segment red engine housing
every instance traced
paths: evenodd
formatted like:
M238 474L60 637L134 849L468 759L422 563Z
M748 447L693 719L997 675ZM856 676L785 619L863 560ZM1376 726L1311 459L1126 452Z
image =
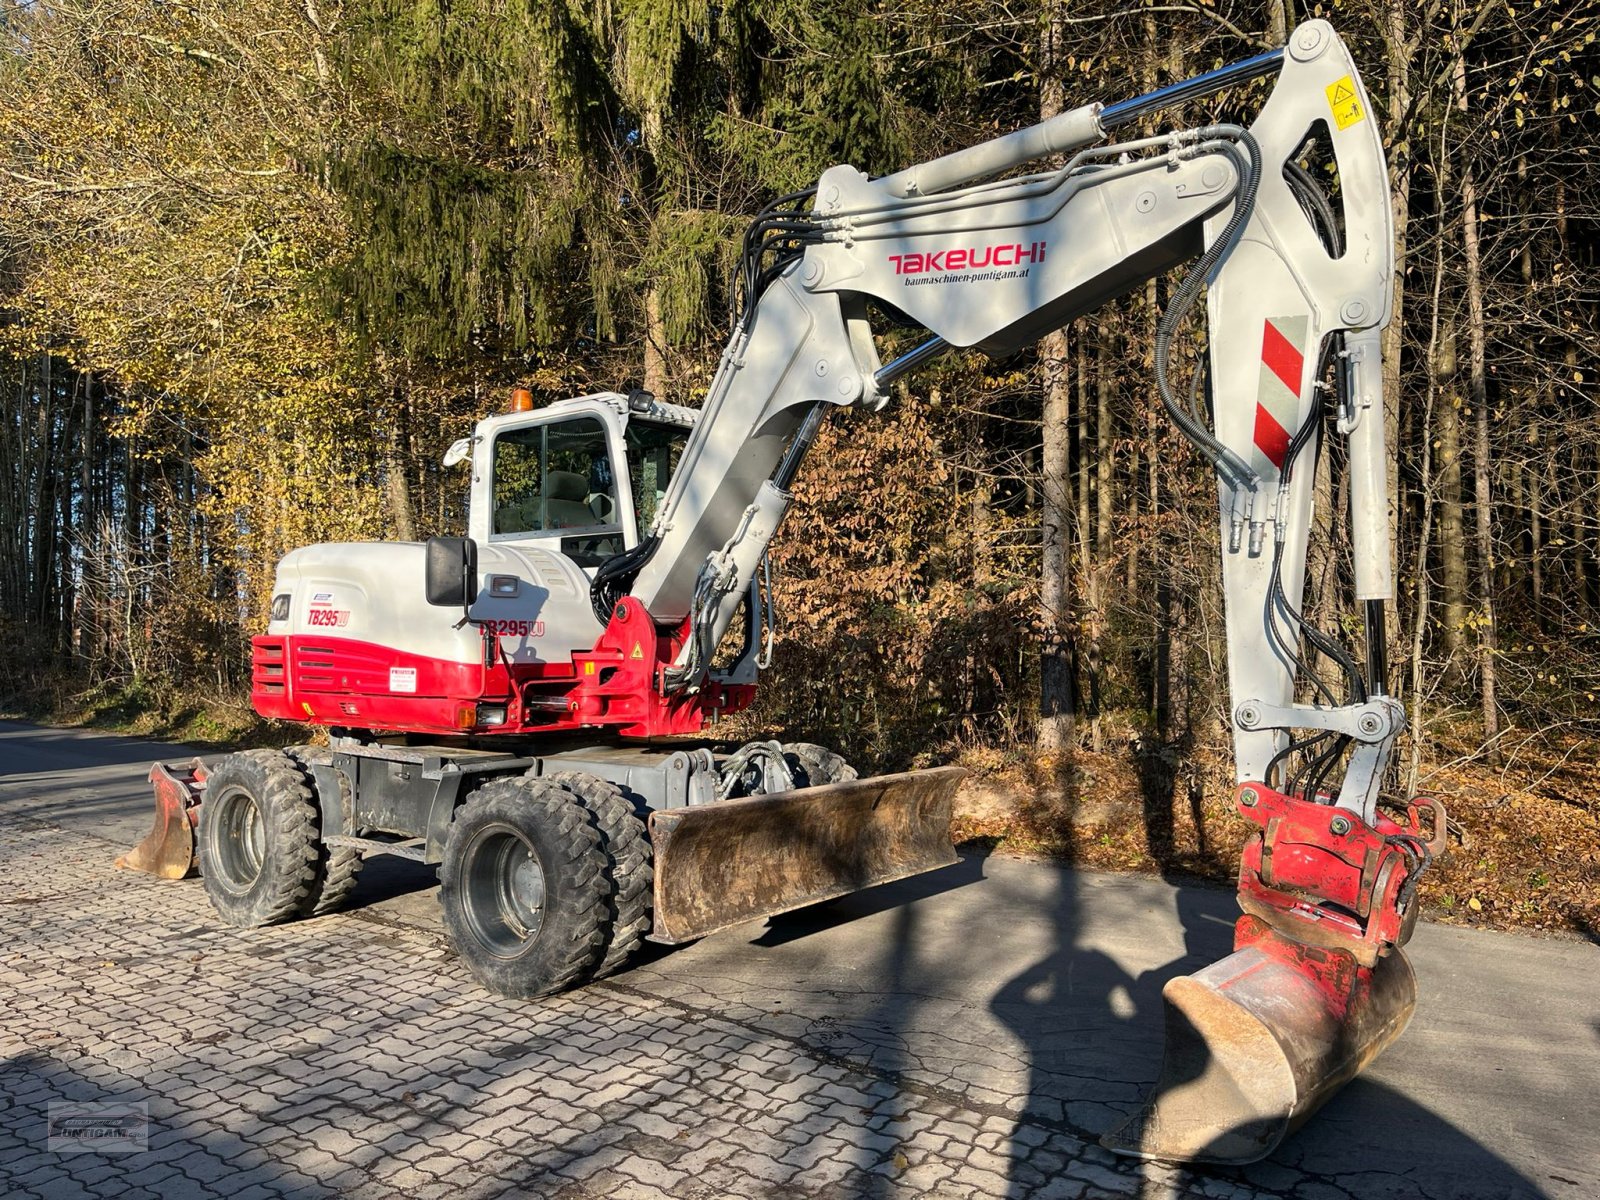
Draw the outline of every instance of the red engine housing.
M385 731L510 736L609 727L625 737L646 738L699 732L710 719L746 708L755 699L755 685L705 681L697 690L667 694L661 672L674 661L687 635L687 624L669 634L660 631L642 606L630 598L618 603L610 622L590 650L574 654L570 662L516 664L496 652L497 640L486 632L484 660L476 664L444 661L361 640L312 634L255 637L252 641L252 704L263 717ZM413 690L397 690L396 678Z

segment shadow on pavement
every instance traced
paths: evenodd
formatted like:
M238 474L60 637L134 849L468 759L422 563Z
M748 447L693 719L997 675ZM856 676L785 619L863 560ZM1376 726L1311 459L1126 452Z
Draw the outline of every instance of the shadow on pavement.
M341 911L352 912L380 904L386 901L434 888L438 885L437 868L392 854L380 854L369 857L363 865L356 887L349 901Z
M1094 945L1094 898L1073 874L1063 874L1054 917L1056 948L998 988L991 1009L1026 1048L1030 1070L1026 1112L1048 1119L1056 1114L1081 1137L1092 1140L1138 1108L1140 1098L1160 1073L1163 1036L1162 988L1168 980L1226 956L1232 949L1231 926L1237 911L1231 893L1211 887L1177 885L1172 895L1183 930L1183 951L1158 967L1132 972ZM1242 1168L1202 1167L1160 1170L1162 1180L1176 1184L1220 1178L1271 1193L1311 1194L1311 1185L1326 1184L1364 1200L1407 1200L1420 1194L1448 1196L1455 1200L1510 1200L1545 1196L1540 1188L1469 1135L1369 1075L1351 1082L1263 1162ZM1031 1147L1014 1134L1011 1196L1026 1196L1033 1186L1027 1168L1017 1177ZM1151 1173L1142 1164L1134 1168L1140 1177Z

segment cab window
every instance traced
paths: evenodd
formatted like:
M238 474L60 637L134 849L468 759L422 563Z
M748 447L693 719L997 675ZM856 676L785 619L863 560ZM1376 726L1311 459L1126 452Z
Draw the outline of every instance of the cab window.
M647 537L673 474L676 470L689 434L688 429L630 420L625 433L626 455L630 477L638 534L641 539Z
M604 425L594 418L581 418L570 421L507 431L496 438L493 457L491 533L498 534L555 533L571 529L616 528L616 492Z

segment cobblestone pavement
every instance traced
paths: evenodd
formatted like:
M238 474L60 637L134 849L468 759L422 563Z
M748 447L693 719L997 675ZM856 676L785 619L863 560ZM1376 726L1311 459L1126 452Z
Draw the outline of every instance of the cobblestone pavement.
M872 1196L883 1195L1090 1197L1127 1194L1139 1175L1075 1137L1017 1121L997 1106L973 1106L933 1087L909 1087L811 1050L800 1041L609 982L541 1003L511 1002L483 993L431 932L382 927L346 914L252 932L220 929L200 888L112 870L106 843L33 823L1 827L0 895L9 928L0 968L1 1191L16 1198L92 1195L128 1200L191 1195L261 1200L274 1196L489 1196L527 1192L570 1197ZM56 1155L43 1148L45 1105L50 1101L148 1101L152 1130L147 1153ZM1195 1194L1231 1197L1235 1186L1219 1181Z
M1367 1196L1453 1196L1402 1170L1359 1170L1347 1175L1279 1162L1241 1172L1183 1172L1115 1159L1095 1146L1068 1107L1031 1104L1026 1070L996 1045L988 1071L951 1070L950 1061L981 1061L983 1045L935 1062L918 1057L888 1034L789 1014L773 996L744 986L736 999L713 967L749 946L709 939L695 970L666 971L675 956L543 1003L506 1001L477 988L428 922L395 921L367 909L254 932L220 927L198 882L166 883L114 869L108 842L40 820L0 821L0 1197L220 1197L255 1200L276 1196L831 1197L1293 1197L1297 1200L1366 1200ZM146 1101L151 1119L148 1151L117 1155L52 1153L45 1147L45 1107L52 1101ZM1502 1170L1490 1195L1542 1195L1514 1171ZM955 1012L945 1037L960 1039Z

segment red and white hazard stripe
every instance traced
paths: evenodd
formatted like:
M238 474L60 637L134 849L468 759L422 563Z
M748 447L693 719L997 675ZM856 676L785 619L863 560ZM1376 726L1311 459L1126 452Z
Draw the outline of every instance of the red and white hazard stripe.
M1287 457L1292 431L1300 423L1301 389L1305 366L1305 345L1309 318L1302 316L1269 318L1264 321L1260 376L1253 437L1255 447L1264 462L1257 461L1258 470L1268 464L1277 472L1281 472Z

